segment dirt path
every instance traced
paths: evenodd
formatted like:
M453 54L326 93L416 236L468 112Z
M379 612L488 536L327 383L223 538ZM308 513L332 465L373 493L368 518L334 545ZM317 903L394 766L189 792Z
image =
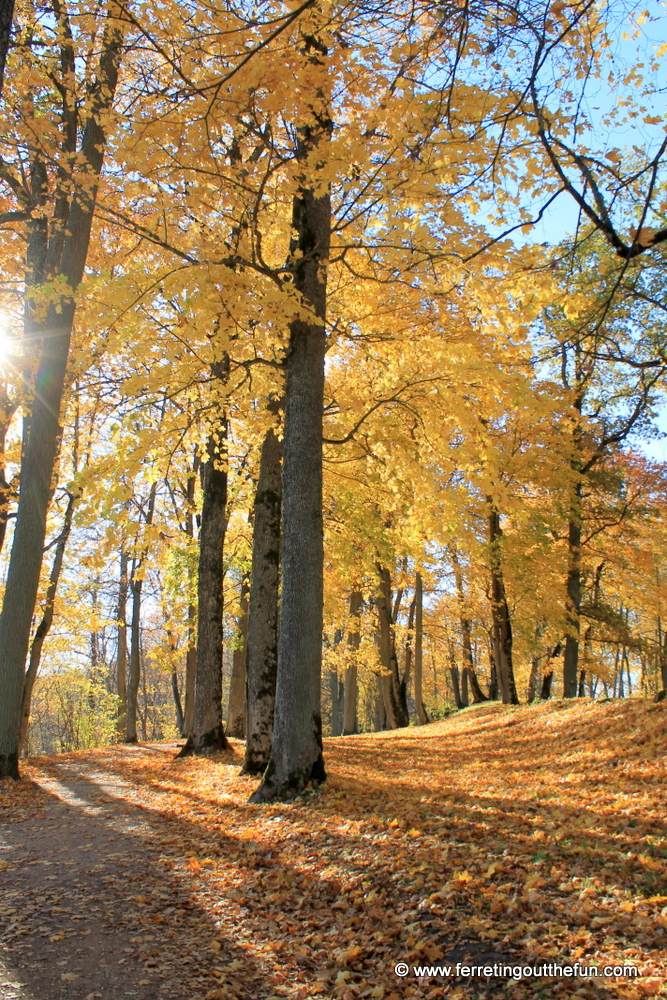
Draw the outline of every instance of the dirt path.
M0 962L0 997L4 1000L99 1000L152 1000L183 1000L193 982L187 970L196 971L197 947L189 948L189 937L200 939L204 916L192 902L187 886L176 883L160 858L164 821L147 811L138 801L137 791L118 774L78 759L74 762L54 763L39 781L40 791L17 822L0 822L0 913L5 927ZM178 931L173 949L166 947L161 926L166 914L177 917ZM132 752L137 755L163 754L170 760L174 749L162 745L157 748L142 747ZM151 954L156 939L160 939L159 960ZM155 933L146 932L146 923L153 919Z
M610 1000L667 996L667 831L665 827L667 703L626 702L594 704L577 701L511 709L489 704L426 727L324 740L328 783L312 795L291 803L256 806L247 801L257 781L240 776L241 746L222 756L174 760L175 746L111 747L31 761L24 770L30 781L0 783L0 980L0 1000L439 1000L445 998L535 1000ZM631 980L612 972L593 978L507 973L416 972L426 966L497 964L530 969L556 963L559 967L630 968L639 974Z

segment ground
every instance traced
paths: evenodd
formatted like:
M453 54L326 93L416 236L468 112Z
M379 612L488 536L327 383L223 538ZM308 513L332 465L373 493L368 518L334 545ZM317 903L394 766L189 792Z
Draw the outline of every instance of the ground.
M122 746L33 760L23 768L24 782L0 782L0 927L0 997L4 1000L302 1000L311 998L506 997L531 1000L547 996L601 998L667 995L667 771L667 705L637 701L590 703L577 700L516 709L482 705L426 727L325 740L328 783L312 795L287 805L250 805L246 800L258 782L239 775L243 746L234 740L232 753L174 761L175 745ZM540 966L549 963L638 967L639 978L457 977L455 964ZM450 976L415 976L413 966L452 963ZM393 971L400 961L411 967L404 978Z

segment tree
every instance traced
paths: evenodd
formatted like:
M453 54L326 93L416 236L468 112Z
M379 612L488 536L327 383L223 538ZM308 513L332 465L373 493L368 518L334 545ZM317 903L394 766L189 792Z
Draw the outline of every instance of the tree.
M322 176L332 129L327 82L327 48L316 24L302 29L300 45L311 95L306 122L300 125L297 160L302 170L293 206L292 225L296 235L291 250L294 285L311 316L307 319L297 318L290 325L290 339L285 362L286 372L282 488L282 560L279 651L274 726L271 759L253 801L293 797L311 783L325 780L321 736L320 695L322 652L323 583L322 460L326 294L327 269L331 230L331 201L327 183Z
M46 527L46 518L60 434L59 419L76 308L75 294L83 277L106 141L106 120L113 103L122 48L122 29L116 0L111 0L102 18L103 31L96 72L92 73L92 57L81 54L90 83L85 103L78 103L76 91L76 48L66 10L57 4L53 13L59 28L59 57L63 69L57 72L57 91L62 97L62 152L55 155L57 166L50 195L53 215L49 226L42 211L48 199L49 163L55 158L49 150L38 150L32 155L30 189L11 166L3 167L0 177L14 192L35 243L38 234L41 241L39 260L29 261L31 286L25 337L36 353L34 382L23 458L17 516L0 624L0 776L18 777L18 749L24 669L30 638L30 629L38 589ZM51 282L56 291L48 306L38 306L42 284ZM44 67L44 86L53 93L47 82L50 68ZM75 173L68 165L77 160Z
M279 599L282 443L274 427L269 427L265 433L261 448L258 477L254 500L251 577L249 601L246 668L247 686L247 739L243 773L262 774L269 763L272 742L278 655L278 603ZM272 408L275 415L279 412L280 404L275 400Z
M179 755L208 753L228 748L222 721L223 585L223 552L227 521L227 501L228 479L226 447L226 413L217 429L208 434L207 459L201 466L201 475L203 499L199 537L197 660L193 724L186 743ZM215 374L219 378L223 373L221 368Z
M1 0L0 5L0 95L2 93L7 54L10 46L11 32L14 9L14 0Z

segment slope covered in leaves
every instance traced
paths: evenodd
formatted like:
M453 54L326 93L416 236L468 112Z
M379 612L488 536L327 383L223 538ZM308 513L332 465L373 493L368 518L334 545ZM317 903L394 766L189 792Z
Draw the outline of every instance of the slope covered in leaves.
M515 709L484 705L424 728L325 740L329 783L310 797L286 805L250 806L246 798L257 782L240 776L241 750L213 759L172 761L167 745L111 749L34 760L28 771L36 786L2 785L7 840L14 848L0 874L0 884L11 891L11 868L21 868L21 827L32 834L30 861L39 863L39 827L55 798L68 802L68 811L51 816L48 835L66 842L74 813L86 822L87 868L80 877L99 878L100 920L122 936L123 996L179 998L388 998L452 996L513 996L641 997L665 992L667 917L665 810L667 705L637 701L592 703L578 701ZM5 906L7 963L30 983L27 956L37 934L47 938L64 972L54 996L107 997L103 990L91 993L80 938L86 904L70 893L46 922L43 899L22 913L40 874L24 867L25 889ZM395 963L470 963L638 965L640 978L486 979L397 977ZM48 886L56 895L61 871L55 866ZM86 933L100 933L94 918ZM39 1000L52 1000L44 984ZM124 837L130 854L118 849Z

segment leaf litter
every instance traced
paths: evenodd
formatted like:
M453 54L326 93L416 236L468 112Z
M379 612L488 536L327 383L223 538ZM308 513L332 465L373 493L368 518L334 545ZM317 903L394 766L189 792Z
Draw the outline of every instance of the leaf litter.
M667 994L666 705L638 701L595 703L577 700L513 709L483 704L426 727L325 740L327 785L292 803L256 806L246 801L257 780L239 775L244 744L233 740L230 754L174 761L175 745L120 746L32 760L23 770L29 781L0 783L4 823L0 875L5 977L3 1000L162 998L166 1000L303 1000L307 998L508 997L535 1000L543 996L640 998ZM636 966L639 978L537 978L413 976L412 966L463 964ZM412 967L405 979L394 974L397 961Z

